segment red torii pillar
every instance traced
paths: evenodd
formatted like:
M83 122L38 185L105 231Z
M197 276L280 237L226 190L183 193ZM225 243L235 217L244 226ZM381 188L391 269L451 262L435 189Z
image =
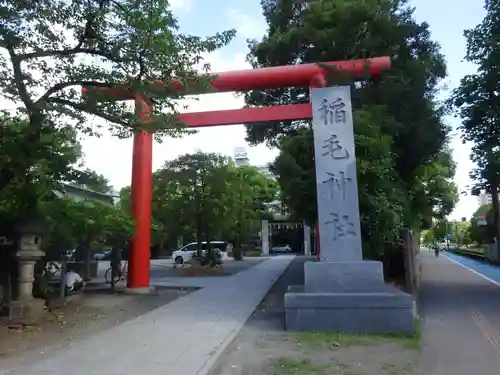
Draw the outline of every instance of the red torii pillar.
M150 282L151 211L152 191L152 157L153 135L142 130L134 134L131 193L131 208L136 228L129 257L128 288L140 292L149 290ZM239 92L301 86L322 87L326 85L325 72L318 64L301 64L297 65L282 66L225 72L214 74L215 79L210 83L216 92ZM281 106L239 109L180 114L179 119L189 127L194 128L211 126L285 121L290 120L305 120L313 118L311 104L298 104ZM335 67L341 71L347 72L354 78L366 77L367 72L372 76L378 76L382 71L391 68L391 57L378 57L376 58L324 63L324 65ZM124 84L124 88L82 88L82 94L86 95L88 89L104 94L111 100L135 100L136 113L146 121L151 112L152 104L144 94L129 91ZM183 88L180 83L174 81L172 86L181 92ZM160 87L166 84L156 81L152 86Z

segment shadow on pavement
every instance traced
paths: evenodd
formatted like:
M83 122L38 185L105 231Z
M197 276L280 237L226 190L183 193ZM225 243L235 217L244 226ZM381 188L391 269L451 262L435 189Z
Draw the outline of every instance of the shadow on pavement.
M245 325L246 327L264 331L285 331L285 325L284 295L287 291L289 285L304 285L304 263L307 261L315 261L314 257L297 256L294 259L261 302Z

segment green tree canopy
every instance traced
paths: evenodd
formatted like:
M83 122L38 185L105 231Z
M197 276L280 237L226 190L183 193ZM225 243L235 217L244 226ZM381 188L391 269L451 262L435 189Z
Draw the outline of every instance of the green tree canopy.
M230 175L229 182L229 189L236 193L230 195L233 200L231 203L231 210L234 221L229 222L228 229L231 233L237 247L247 242L261 230L261 220L267 215L272 214L269 204L277 200L279 191L278 184L275 180L268 178L255 167L248 165L243 165L237 168L231 163L229 166Z
M380 255L381 245L394 244L397 240L404 207L401 203L404 199L401 188L395 181L394 161L392 157L391 145L392 139L388 136L381 136L379 127L373 126L373 113L368 108L359 110L355 114L355 120L358 174L360 182L358 187L361 216L365 247L365 253L375 257ZM298 130L298 135L283 137L280 146L281 152L273 166L273 171L279 175L278 180L283 193L285 204L290 208L293 215L298 219L306 220L309 224L313 224L317 219L316 188L316 181L314 169L314 154L312 138L312 133L309 129Z
M278 197L278 186L276 181L267 178L253 166L236 167L231 159L218 154L197 152L199 153L182 155L172 161L168 161L153 174L153 244L161 248L173 248L177 243L177 239L181 237L186 241L208 241L220 239L241 242L250 240L252 236L257 234L260 228L260 220L268 210L268 205ZM130 204L130 187L121 190L121 203L126 210Z
M176 107L173 100L178 97L170 85L150 85L155 82L178 79L184 87L184 93L191 90L208 91L210 78L206 76L196 79L198 65L204 54L225 45L234 36L234 29L205 38L182 34L167 0L153 0L146 2L131 0L108 1L104 0L88 1L43 0L39 1L3 1L0 5L0 72L1 94L18 105L19 110L27 114L30 125L23 131L25 157L10 168L0 170L0 191L14 178L29 169L34 145L43 133L52 131L55 125L62 122L75 124L75 128L90 135L99 134L101 126L89 120L89 115L106 120L113 134L124 138L140 127L156 131L155 136L179 134ZM155 103L150 122L139 123L139 118L124 101L100 101L103 96L90 92L87 98L83 98L80 92L81 86L93 86L103 88L126 88L154 98Z
M428 24L415 21L412 9L405 0L367 0L359 1L335 0L299 2L287 2L275 0L261 0L262 7L269 29L263 40L250 42L249 60L254 67L258 67L381 56L398 56L391 69L378 78L351 84L356 139L357 166L364 248L372 256L379 256L380 252L394 246L401 226L419 227L422 221L431 222L432 215L443 217L449 213L458 199L456 187L452 181L455 171L455 166L446 147L449 129L442 120L443 111L435 98L440 80L446 76L446 66L438 45L431 40ZM265 142L279 147L281 152L272 168L278 177L285 201L297 218L314 221L316 217L315 182L312 138L309 121L295 122L247 125L247 139L254 144ZM265 106L309 102L309 89L300 87L249 92L245 97L248 106ZM341 83L330 76L330 85Z
M494 215L492 207L492 204L487 204L479 207L473 214L470 221L470 225L469 229L471 240L480 244L487 244L492 243L495 236L494 225Z
M55 193L64 191L64 183L84 184L95 191L109 192L109 182L101 175L89 169L82 170L81 155L81 148L74 128L70 126L59 126L41 134L36 144L32 145L34 151L30 156L31 166L25 174L18 176L4 189L0 191L0 221L1 227L0 236L12 236L11 230L17 219L32 215L34 206L46 230L42 243L49 256L57 258L62 251L72 248L86 249L105 242L110 245L117 244L123 245L131 236L133 223L128 213L111 205L99 202L77 201ZM0 142L0 169L6 168L26 156L23 152L24 132L30 125L25 117L4 117L1 122L5 124Z
M112 193L113 188L110 184L109 180L103 175L98 173L97 172L87 168L81 172L77 182L87 188L100 193Z
M498 41L500 37L500 0L485 0L486 15L482 22L474 28L464 32L467 48L465 60L477 65L477 72L462 78L460 85L453 93L450 103L457 109L462 121L460 128L464 142L468 141L473 143L471 159L476 165L470 175L474 183L471 189L473 195L479 195L482 190L491 194L493 207L495 235L500 250L500 226L498 189L500 182L500 107L498 83L500 79L500 55L498 47Z
M134 226L130 215L117 207L112 205L95 201L76 201L70 198L64 198L41 202L41 211L45 216L47 224L47 232L43 241L43 247L49 258L57 259L61 252L70 249L77 249L81 258L86 251L100 248L105 245L124 248L133 234Z
M0 216L5 221L13 221L18 216L26 215L26 212L37 206L38 202L52 197L54 189L58 189L61 182L69 182L78 180L81 175L79 169L79 160L81 156L81 150L74 128L67 126L49 131L43 131L36 143L29 145L25 143L24 132L31 126L25 117L4 117L0 120L2 133L0 139L0 170L16 169L21 160L29 159L30 168L23 175L18 175L11 182L6 189L0 190ZM29 147L33 149L29 156L25 155L24 150Z

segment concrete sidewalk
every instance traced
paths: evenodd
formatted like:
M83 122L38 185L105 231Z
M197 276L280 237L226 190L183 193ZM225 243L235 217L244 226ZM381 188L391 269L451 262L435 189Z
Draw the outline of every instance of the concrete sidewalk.
M294 256L279 256L270 259L233 276L220 278L209 283L202 289L146 314L101 333L79 341L56 356L29 367L18 369L8 375L114 375L204 375L250 316L268 291L294 258Z
M500 287L446 257L446 253L442 254L438 259L431 253L424 249L419 255L423 266L423 271L420 295L420 312L422 319L422 357L423 375L499 375L500 368Z

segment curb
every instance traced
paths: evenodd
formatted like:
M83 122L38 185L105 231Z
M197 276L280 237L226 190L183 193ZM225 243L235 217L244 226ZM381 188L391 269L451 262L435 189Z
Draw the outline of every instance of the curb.
M243 323L237 325L226 337L222 342L220 346L212 353L208 359L204 364L196 373L196 375L207 375L216 363L219 358L234 339L246 323L249 317L254 313L255 309L254 309ZM286 266L280 272L276 274L269 284L269 287L259 300L254 308L257 308L259 304L265 297L269 291L274 285L290 265L295 257L295 255Z

